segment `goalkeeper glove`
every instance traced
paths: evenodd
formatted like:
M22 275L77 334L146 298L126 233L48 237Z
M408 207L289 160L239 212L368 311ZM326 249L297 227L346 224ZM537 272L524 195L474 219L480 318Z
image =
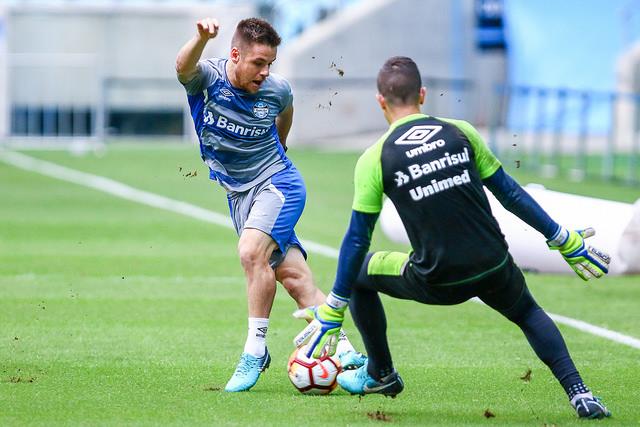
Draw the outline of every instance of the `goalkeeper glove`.
M586 246L584 240L596 234L594 228L589 228L582 230L568 230L561 227L554 237L546 242L551 250L558 250L566 261L576 273L579 276L586 281L592 278L599 278L608 272L608 268L610 261L610 256L606 253L599 250L591 246Z
M298 334L294 339L295 346L299 347L306 344L308 345L307 357L320 358L326 348L327 355L331 356L335 354L339 336L348 302L348 300L331 293L325 303L313 309L309 308L299 310L294 313L294 317L308 319L313 315L311 323Z

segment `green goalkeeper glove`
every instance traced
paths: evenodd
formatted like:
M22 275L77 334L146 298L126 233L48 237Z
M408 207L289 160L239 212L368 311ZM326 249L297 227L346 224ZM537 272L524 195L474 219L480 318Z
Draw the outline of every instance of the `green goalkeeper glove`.
M335 354L339 336L348 302L349 301L332 293L330 293L326 302L313 310L313 319L309 325L300 332L294 339L294 344L298 347L308 344L307 357L320 358L326 347L326 353L329 357ZM294 313L295 317L308 319L311 313L309 308L299 310Z
M606 253L599 250L591 246L586 246L584 240L596 234L594 228L589 228L582 230L568 230L561 227L554 237L546 242L551 250L558 250L566 261L576 273L579 276L586 281L592 278L599 278L608 272L608 268L610 261L610 256Z

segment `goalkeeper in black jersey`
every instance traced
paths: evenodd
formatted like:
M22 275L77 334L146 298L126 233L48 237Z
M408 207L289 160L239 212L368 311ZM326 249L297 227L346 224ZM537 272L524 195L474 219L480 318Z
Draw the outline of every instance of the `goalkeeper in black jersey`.
M438 118L419 113L427 91L422 87L419 70L411 58L395 57L387 61L378 74L378 101L390 126L389 130L359 158L355 172L355 191L351 221L341 247L336 281L325 303L314 311L314 320L295 339L296 345L309 344L309 353L318 357L326 346L332 355L347 305L361 334L369 357L367 363L359 369L344 372L338 377L339 385L353 394L379 393L393 397L404 389L403 381L393 366L386 335L386 319L378 292L427 304L452 305L477 297L520 327L537 355L550 369L565 390L573 407L580 418L602 418L611 414L584 383L570 356L559 330L530 294L521 271L514 263L498 224L492 214L483 187L487 187L506 208L544 235L550 248L558 250L577 274L585 280L600 277L608 272L609 255L585 244L584 239L594 234L593 229L569 230L559 225L506 173L473 126L464 121ZM385 252L367 253L375 223L382 208L383 194L392 200L408 234L412 249L410 253Z

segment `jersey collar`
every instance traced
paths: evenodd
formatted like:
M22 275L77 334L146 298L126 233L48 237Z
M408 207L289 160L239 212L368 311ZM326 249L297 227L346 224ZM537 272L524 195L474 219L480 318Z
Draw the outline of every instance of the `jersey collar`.
M227 73L227 64L229 60L228 58L224 60L223 67L224 77L225 83L230 87L239 95L247 97L254 97L258 94L253 94L244 90L240 88L235 87L231 82Z
M428 117L428 115L421 113L415 113L403 117L397 120L390 125L389 130L390 132L394 130L398 127L411 121L419 119Z

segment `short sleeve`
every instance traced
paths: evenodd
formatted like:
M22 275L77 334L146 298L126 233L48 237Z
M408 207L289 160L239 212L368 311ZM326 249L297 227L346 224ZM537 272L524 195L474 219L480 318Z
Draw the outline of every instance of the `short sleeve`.
M218 70L210 59L202 60L197 63L197 74L188 82L183 84L188 94L193 95L201 92L215 82L220 76L219 70Z
M455 125L462 131L470 142L474 153L475 162L481 179L484 179L492 175L501 167L501 163L495 156L488 147L479 133L472 125L465 121L460 120L441 119Z
M283 79L282 95L281 102L282 102L280 112L281 112L288 108L293 102L293 94L291 86L288 81L287 81Z
M383 186L381 160L381 151L383 141L379 141L377 144L369 148L359 159L356 165L354 177L354 199L352 209L360 212L373 214L378 213L382 210L383 192Z

